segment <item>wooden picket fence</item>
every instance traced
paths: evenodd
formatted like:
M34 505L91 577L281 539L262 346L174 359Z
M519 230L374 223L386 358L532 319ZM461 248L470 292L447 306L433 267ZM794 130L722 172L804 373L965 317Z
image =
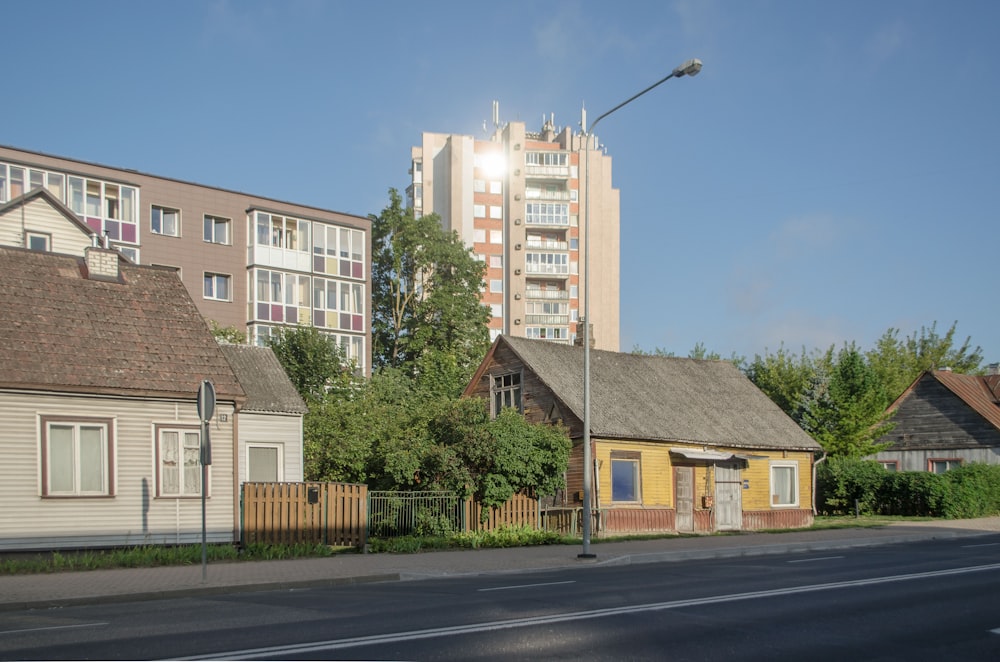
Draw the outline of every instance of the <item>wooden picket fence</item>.
M262 483L246 482L242 490L242 543L289 544L303 543L361 547L366 544L370 528L369 495L367 486L360 484L314 482L294 483ZM460 504L458 529L468 531L489 531L505 526L525 526L537 530L541 524L538 499L517 495L499 508L486 507L469 499ZM413 519L411 514L404 513L399 518L406 521ZM391 535L379 524L380 535ZM397 499L396 503L408 503L410 499ZM421 493L400 493L410 497ZM405 535L409 531L402 531L397 535Z
M302 543L360 547L367 541L367 486L362 484L316 482L294 483L270 483L248 482L243 484L242 497L242 543L291 544Z

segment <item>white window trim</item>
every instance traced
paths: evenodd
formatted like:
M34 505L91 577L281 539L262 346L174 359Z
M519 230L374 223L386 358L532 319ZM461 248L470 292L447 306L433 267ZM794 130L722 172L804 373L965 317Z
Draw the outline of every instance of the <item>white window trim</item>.
M231 218L207 213L203 215L203 239L205 243L217 245L228 246L233 244L233 223ZM227 241L221 242L216 240L215 229L216 221L223 221L226 226ZM213 223L212 239L204 239L204 224L207 219L212 219Z
M225 302L233 302L233 279L231 274L227 274L205 271L207 272L203 272L203 278L202 282L203 286L203 298L207 300ZM223 277L228 279L229 289L229 296L226 298L222 298L214 295L210 296L204 294L204 278L209 276L216 277ZM217 290L218 288L214 286L213 290Z
M150 206L150 234L160 236L173 237L178 238L182 236L182 213L180 209L154 204ZM161 231L154 230L152 217L154 208L163 211L176 212L176 233L171 233L163 232L162 219L161 213Z
M116 494L117 456L115 442L116 436L115 419L84 416L62 415L40 415L38 420L40 461L39 470L40 477L39 488L39 495L46 498L69 498L112 497ZM90 426L103 428L102 451L103 482L101 491L84 492L79 490L79 465L74 465L76 489L72 492L54 492L50 489L51 455L49 448L49 430L54 425ZM75 453L78 460L79 450L78 441Z
M800 489L799 470L799 463L792 461L771 461L769 469L770 495L770 506L773 508L794 508L799 507L799 493ZM794 499L793 503L774 503L774 497L776 496L774 472L775 468L791 468L793 471L793 479L794 483L793 488Z
M266 448L276 450L277 456L277 481L280 482L284 481L284 444L275 442L247 442L245 453L245 462L246 480L250 482L250 459L251 449L256 448Z
M155 492L156 498L167 499L192 499L201 497L201 493L182 492L178 494L165 494L163 490L163 480L162 475L163 463L162 436L164 432L175 432L179 433L181 455L179 469L183 475L183 434L198 431L200 436L200 430L198 426L175 424L154 424L155 461ZM200 480L205 480L202 489L206 491L206 498L211 498L211 464L207 468L206 473L199 462Z

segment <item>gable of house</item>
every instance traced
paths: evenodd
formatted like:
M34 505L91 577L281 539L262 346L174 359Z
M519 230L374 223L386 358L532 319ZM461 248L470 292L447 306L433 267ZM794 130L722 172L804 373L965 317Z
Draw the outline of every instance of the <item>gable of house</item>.
M96 234L51 193L43 188L36 188L0 206L0 245L5 245L82 256L86 247L91 246Z
M1000 376L984 376L957 374L950 371L925 371L890 407L895 427L878 441L891 443L889 451L958 451L964 449L1000 448Z

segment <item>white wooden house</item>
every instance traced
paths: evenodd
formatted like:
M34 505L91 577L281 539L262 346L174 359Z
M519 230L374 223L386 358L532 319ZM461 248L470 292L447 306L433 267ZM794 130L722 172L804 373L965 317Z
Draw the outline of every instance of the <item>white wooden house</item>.
M198 542L201 537L201 468L199 462L200 428L195 398L202 379L212 380L219 400L210 427L212 457L207 486L207 532L212 543L236 540L238 519L235 419L246 394L174 269L134 265L115 251L86 246L83 257L0 246L0 347L0 455L5 459L0 465L0 550L56 549Z

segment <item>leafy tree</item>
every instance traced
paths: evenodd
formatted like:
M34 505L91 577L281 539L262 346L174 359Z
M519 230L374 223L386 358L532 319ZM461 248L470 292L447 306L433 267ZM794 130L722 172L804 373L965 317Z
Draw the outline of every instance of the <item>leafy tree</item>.
M499 507L518 492L539 496L550 495L564 485L563 476L568 464L571 442L563 429L546 424L531 424L513 408L506 408L492 421L483 400L470 398L456 401L431 423L431 431L439 443L433 464L428 468L434 472L435 483L468 496L472 496L485 505Z
M822 358L819 376L830 375L824 382L820 382L816 397L804 409L801 424L831 455L858 458L873 454L885 446L876 444L876 440L892 428L886 417L885 410L889 402L885 387L854 343L845 346L835 355L832 346Z
M285 327L269 340L269 345L284 368L289 378L306 402L321 400L329 393L341 393L348 392L354 388L358 379L354 375L353 366L346 363L342 349L333 338L310 326Z
M456 367L467 381L489 347L489 309L479 301L486 268L463 244L456 232L445 232L436 214L414 218L411 209L403 209L400 196L395 189L389 189L390 203L378 216L372 216L373 363L377 366L404 367L411 375L416 372L418 362L426 353L437 352L454 357Z
M956 347L956 321L942 337L936 332L937 321L928 328L922 326L919 332L900 340L898 329L890 328L876 341L875 347L866 354L869 363L878 377L884 384L890 398L895 399L925 370L948 367L959 373L973 373L977 371L983 359L981 347L971 347L971 337L967 337L961 345Z
M246 344L246 333L234 326L228 326L224 327L220 326L218 322L214 320L208 320L211 332L217 341L232 344Z
M745 367L744 372L751 381L784 411L801 425L803 399L813 385L816 374L816 368L812 360L803 349L800 355L788 352L782 344L773 355L765 350L764 356L758 355Z

